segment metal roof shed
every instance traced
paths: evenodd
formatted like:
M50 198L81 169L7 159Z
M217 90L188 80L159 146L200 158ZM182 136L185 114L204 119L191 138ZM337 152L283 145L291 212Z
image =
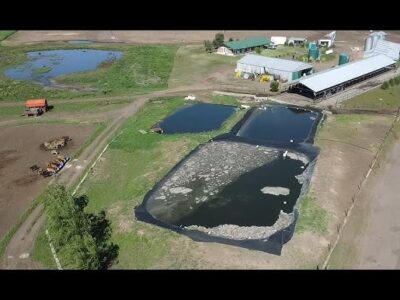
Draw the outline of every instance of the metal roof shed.
M224 45L228 48L234 50L238 50L263 46L268 45L272 42L270 40L264 37L252 37L254 38L249 38L240 40L238 41L224 42Z
M262 56L260 55L249 54L244 57L238 61L238 63L266 67L272 69L293 72L299 71L301 70L313 68L312 65L306 64L302 62L276 58Z
M300 80L294 88L304 92L310 92L308 93L301 93L304 94L310 94L313 98L317 98L321 96L325 96L343 89L349 86L389 70L391 68L395 65L395 61L384 55L376 55L366 59L349 63L332 69L317 73L313 75Z
M275 58L258 55L249 54L244 57L237 62L237 70L239 71L259 74L270 73L268 74L278 75L282 78L287 79L289 83L293 80L303 76L304 73L309 74L313 69L312 65L306 64L302 62L282 59Z

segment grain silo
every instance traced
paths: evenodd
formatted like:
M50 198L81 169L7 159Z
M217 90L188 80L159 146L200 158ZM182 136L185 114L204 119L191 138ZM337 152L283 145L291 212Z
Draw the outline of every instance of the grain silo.
M342 65L348 63L350 59L349 55L346 53L341 53L339 56L339 65Z

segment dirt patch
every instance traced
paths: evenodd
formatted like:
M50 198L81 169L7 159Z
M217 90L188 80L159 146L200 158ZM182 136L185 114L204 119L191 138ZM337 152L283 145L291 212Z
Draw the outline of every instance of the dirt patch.
M6 150L0 152L0 169L2 169L4 168L13 162L19 159L17 158L19 157L16 150Z
M32 201L44 188L50 179L45 179L33 173L29 168L33 165L37 165L43 167L55 157L49 152L41 150L39 145L44 142L56 136L62 136L67 135L73 138L73 143L68 144L67 148L61 149L61 154L70 156L79 148L93 131L95 127L86 125L65 125L43 124L41 125L36 125L2 128L0 132L0 239L8 231L18 218L29 206Z
M24 186L24 185L32 183L40 179L40 177L36 174L32 174L30 175L29 175L19 178L15 180L14 181L15 184L20 186Z
M175 31L168 30L162 31L142 31L138 30L122 31L45 31L27 31L23 30L17 32L7 39L3 44L17 44L38 42L53 41L86 40L101 42L110 42L140 44L144 43L149 44L178 44L201 43L205 40L212 40L217 32L222 32L213 30L187 31L183 30ZM226 39L233 38L233 39L260 36L264 36L268 37L275 36L284 36L305 37L310 41L316 40L323 37L331 31L308 31L304 30L300 31L294 30L277 31L237 30L226 30L222 31ZM371 32L367 31L353 31L347 30L345 31L337 31L336 36L336 47L338 52L342 51L351 51L351 47L362 47L366 36ZM400 36L397 32L387 31L388 35L386 39L395 42L400 42Z
M161 31L142 31L138 30L122 31L23 31L17 32L6 40L4 44L17 44L38 42L51 41L86 40L98 42L144 44L174 44L201 43L205 40L212 40L219 31L212 30L188 31L183 30L173 31L169 30ZM286 35L301 36L319 36L328 33L328 31L319 33L318 31L254 31L223 31L227 40L229 37L236 38L240 38L256 36Z
M400 222L398 216L400 209L400 204L398 200L399 191L398 178L400 170L400 161L399 157L400 151L400 144L397 140L397 142L387 155L385 162L373 171L366 182L350 216L349 221L344 229L343 234L336 247L333 253L329 264L331 268L349 268L372 269L400 269L400 253L399 240Z

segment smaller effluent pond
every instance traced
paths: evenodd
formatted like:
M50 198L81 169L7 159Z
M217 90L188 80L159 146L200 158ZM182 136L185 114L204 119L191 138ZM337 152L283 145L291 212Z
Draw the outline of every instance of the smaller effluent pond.
M284 243L290 239L293 234L297 216L296 202L307 189L312 173L318 151L312 144L315 132L322 115L319 111L280 105L266 105L261 107L250 109L241 121L227 134L222 135L198 147L172 169L146 196L142 205L136 209L136 218L186 234L196 240L222 242L279 254ZM215 130L238 109L230 106L207 104L193 104L180 109L159 124L165 134L169 134Z
M319 119L319 112L308 110L297 107L289 107L278 105L272 105L270 106L264 106L260 109L255 110L243 125L237 133L238 136L254 139L258 139L270 141L291 142L297 143L304 142L313 142L313 131L317 124L316 120Z
M27 62L12 68L6 70L4 74L8 77L15 80L29 80L38 82L49 87L52 83L52 80L58 76L71 74L77 72L89 71L97 69L100 65L102 63L116 60L121 58L123 53L119 51L98 50L88 49L68 49L64 50L52 50L28 52L27 55Z
M196 133L215 130L220 128L224 121L228 119L238 108L233 106L202 103L192 104L186 105L162 121L159 125L165 134L186 133Z

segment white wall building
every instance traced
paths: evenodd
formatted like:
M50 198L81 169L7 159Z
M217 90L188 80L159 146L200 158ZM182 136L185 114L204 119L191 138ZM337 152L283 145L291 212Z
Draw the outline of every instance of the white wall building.
M225 55L230 56L234 56L235 54L228 48L224 46L222 46L217 49L217 54Z
M272 42L276 45L284 45L286 43L287 39L286 37L282 36L272 36L271 38L271 42Z
M237 62L237 66L236 71L239 71L247 73L264 74L279 75L282 79L286 79L289 83L293 80L301 78L302 76L311 74L314 68L310 65L302 62L282 59L275 58L262 56L260 55L248 54Z

